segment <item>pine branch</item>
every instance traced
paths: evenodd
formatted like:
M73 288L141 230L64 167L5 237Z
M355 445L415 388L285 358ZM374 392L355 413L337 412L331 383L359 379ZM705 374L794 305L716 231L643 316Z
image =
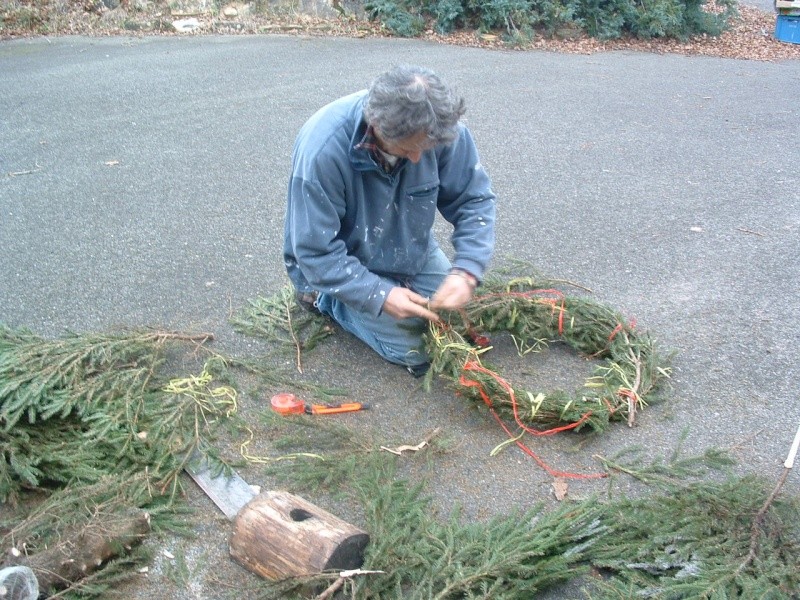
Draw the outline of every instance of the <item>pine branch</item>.
M759 539L767 512L775 500L783 486L790 472L793 467L796 456L800 447L800 425L798 428L786 459L783 472L776 485L763 505L756 514L751 527L750 545L747 557L735 571L735 575L737 575L750 565L756 557Z
M302 346L296 334L292 317L292 307L287 304L286 308L287 322L287 327L290 333L292 341L295 347L296 353L296 366L299 373L303 374L301 356Z
M701 456L681 456L685 431L677 448L668 458L641 464L635 451L632 461L602 459L607 468L627 474L653 487L654 495L601 502L595 498L576 503L565 502L548 514L533 511L496 517L488 523L465 523L457 507L450 515L437 515L421 483L415 485L396 477L397 456L364 452L349 462L336 455L324 462L299 460L290 465L276 465L270 473L295 485L310 482L309 476L346 492L362 506L371 541L364 568L386 571L383 575L354 583L353 595L363 600L396 597L418 600L437 598L493 598L515 600L570 580L593 566L610 575L590 592L592 598L668 597L673 598L714 598L722 589L728 598L787 597L800 593L800 576L794 567L800 546L800 505L772 499L762 524L763 544L756 560L740 573L735 573L751 542L751 516L764 504L763 484L754 477L707 481L709 474L732 464L726 453L711 449ZM293 589L283 588L285 598L292 598L291 589L300 590L300 580ZM296 439L315 440L317 436L299 435ZM341 453L346 457L351 451L345 447Z
M57 340L45 340L25 330L12 331L0 323L0 424L0 431L9 432L24 416L29 424L58 415L64 417L76 410L78 415L91 410L93 406L114 400L124 389L127 396L141 393L146 389L155 370L161 360L160 350L168 341L187 341L202 343L214 337L210 334L193 335L169 332L134 332L122 334L71 334Z
M206 442L219 424L231 418L236 408L236 390L216 382L212 373L224 378L225 365L216 357L208 362L201 373L163 383L159 373L168 345L187 342L201 348L212 335L149 331L138 331L115 334L68 335L58 340L46 340L23 330L0 329L0 501L31 505L20 521L5 525L8 532L0 543L16 549L18 557L40 571L40 579L47 588L65 588L61 595L103 596L132 558L131 550L146 532L141 528L146 510L155 529L185 530L180 521L181 509L172 502L180 488L179 475L191 450L199 447L213 459ZM21 502L31 487L44 494L34 503ZM119 567L104 568L108 560L120 556L111 562Z
M769 509L783 486L791 469L785 468L776 485L765 502L756 514L751 528L750 543L748 553L743 562L739 565L734 573L735 576L742 572L756 558L758 546L758 540L762 533L763 522Z
M270 343L272 349L279 352L290 349L296 358L298 369L302 374L300 359L301 353L310 351L322 340L333 332L328 320L319 314L314 314L302 308L296 303L291 286L286 286L277 293L267 298L261 297L249 300L246 306L235 313L230 320L234 328L238 332L263 338Z

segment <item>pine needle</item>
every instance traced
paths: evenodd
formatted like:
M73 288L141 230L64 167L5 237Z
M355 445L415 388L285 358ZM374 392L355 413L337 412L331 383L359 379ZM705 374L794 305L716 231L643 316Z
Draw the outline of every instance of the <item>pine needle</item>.
M242 333L263 338L270 343L275 352L283 352L289 347L294 355L297 371L302 373L301 355L305 352L311 351L319 342L332 333L333 329L325 318L318 314L313 314L300 307L295 301L292 287L287 285L271 297L259 297L251 300L231 317L230 321L236 331Z

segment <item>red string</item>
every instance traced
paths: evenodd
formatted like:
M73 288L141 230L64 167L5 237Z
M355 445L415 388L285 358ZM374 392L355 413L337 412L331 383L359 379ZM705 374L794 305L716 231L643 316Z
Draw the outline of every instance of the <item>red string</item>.
M512 407L515 420L518 426L528 433L539 436L545 436L576 428L585 422L591 416L591 410L584 414L578 421L562 426L542 431L528 427L522 422L518 412L518 405L513 387L503 378L496 373L484 367L479 363L475 361L468 361L464 367L463 371L473 371L483 373L493 378L503 389L509 397ZM480 394L485 403L491 408L493 407L490 397L479 381L467 379L462 375L459 382L467 387L477 387Z
M616 327L612 331L608 338L609 342L613 341L614 337L625 327L623 323L618 323ZM636 319L631 319L628 327L633 330L636 326Z
M516 424L524 431L533 435L540 436L552 435L564 431L573 429L584 423L591 416L591 411L587 412L576 422L542 431L533 429L525 425L519 417L516 397L513 389L510 384L496 373L487 369L475 361L468 361L465 365L463 371L472 371L484 373L492 377L504 390L508 395L511 402ZM579 474L557 471L550 467L529 448L519 440L515 440L516 445L535 460L545 471L554 476L576 479L597 478L607 476L603 473L593 474ZM462 374L458 382L465 387L475 387L495 418L504 430L510 437L514 437L495 411L490 397L481 383Z
M550 475L554 477L559 477L571 479L594 479L607 477L606 473L581 474L562 471L553 469L548 465L526 445L516 438L514 443L524 452L532 458L542 468ZM491 413L509 437L511 438L515 437L498 415L494 408L490 408Z
M465 364L463 371L474 371L489 375L503 388L510 400L516 424L525 432L538 436L553 435L560 432L574 429L586 422L593 412L588 411L576 422L542 431L530 428L523 423L519 416L516 395L511 385L496 373L483 367L478 361L470 360ZM555 289L536 289L523 292L507 292L482 295L482 298L501 297L515 297L529 299L537 297L544 303L551 304L554 313L558 308L558 333L562 338L564 334L565 297L562 291ZM575 479L590 479L607 477L607 473L582 474L560 471L552 468L519 439L515 439L515 444L551 476ZM496 420L510 438L515 437L497 413L490 397L480 382L468 378L462 373L459 379L460 386L477 388L479 394ZM610 342L624 326L620 323L608 338ZM465 319L470 337L479 336ZM609 403L605 402L612 413L614 412Z

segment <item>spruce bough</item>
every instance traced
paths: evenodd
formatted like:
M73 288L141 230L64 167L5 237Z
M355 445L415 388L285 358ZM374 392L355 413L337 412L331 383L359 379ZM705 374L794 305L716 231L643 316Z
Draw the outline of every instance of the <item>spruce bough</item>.
M484 523L467 523L458 509L447 515L438 515L422 484L413 484L397 475L398 456L370 450L346 432L302 417L282 422L288 448L292 439L307 451L311 450L305 430L292 434L292 429L313 426L317 432L313 439L323 448L338 447L326 459L274 465L269 471L287 483L310 493L331 485L351 491L349 497L363 509L366 530L371 534L364 570L383 572L353 578L346 583L345 596L366 600L410 599L414 600L480 598L519 600L584 576L586 597L597 600L629 598L708 599L792 598L800 594L800 575L795 567L800 550L800 503L791 498L777 498L766 511L757 558L740 570L749 550L752 519L769 495L769 484L756 476L737 477L726 471L734 463L726 453L712 449L700 456L682 457L679 448L670 457L643 464L635 448L614 460L600 459L613 479L622 473L647 485L650 491L637 498L591 498L577 502L565 501L549 512L540 507L496 517ZM324 582L326 576L267 585L262 598L307 598L305 585Z

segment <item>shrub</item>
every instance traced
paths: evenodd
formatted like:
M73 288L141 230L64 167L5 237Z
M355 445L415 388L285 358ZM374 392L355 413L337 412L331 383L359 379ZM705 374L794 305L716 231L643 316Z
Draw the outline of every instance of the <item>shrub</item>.
M591 36L601 39L610 39L619 38L635 18L635 7L630 0L574 0L573 9L574 21Z
M383 25L393 33L402 37L414 37L419 35L425 27L425 21L420 15L413 12L405 0L366 0L364 7L367 14L371 19L380 21Z
M469 14L473 15L480 29L485 30L504 28L510 35L522 28L531 26L532 11L529 0L464 0Z
M440 32L448 32L460 27L471 27L482 31L504 29L510 41L519 42L532 37L535 27L549 34L566 25L572 25L599 39L613 39L628 35L644 38L668 37L682 39L699 34L718 35L726 28L729 18L736 14L736 0L716 0L716 11L706 11L706 0L417 0L366 0L365 8L370 18L381 21L394 34L408 37L417 35L426 27L426 18Z
M459 24L462 24L464 19L464 7L461 0L435 0L431 5L427 12L435 19L437 30L442 33L450 32L457 28Z

